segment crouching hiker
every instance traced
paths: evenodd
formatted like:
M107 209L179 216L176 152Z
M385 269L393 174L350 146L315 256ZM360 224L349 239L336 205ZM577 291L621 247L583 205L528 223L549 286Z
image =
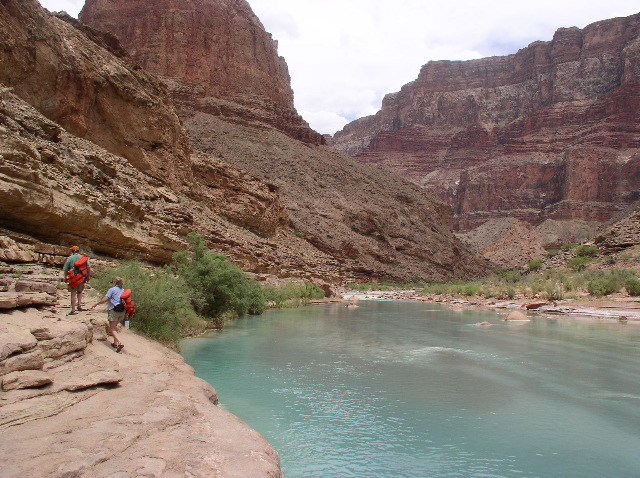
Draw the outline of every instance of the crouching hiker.
M121 296L123 292L124 283L122 278L118 277L114 277L111 282L112 286L107 292L101 301L92 306L92 309L108 301L108 313L109 331L113 338L112 346L116 349L116 352L120 353L124 346L120 340L117 331L117 327L119 322L124 319L125 310L121 300Z

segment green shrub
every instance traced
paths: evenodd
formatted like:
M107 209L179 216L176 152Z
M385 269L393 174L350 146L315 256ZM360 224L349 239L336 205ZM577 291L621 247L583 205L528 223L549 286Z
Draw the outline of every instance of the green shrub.
M560 250L558 249L551 249L547 251L547 257L552 258L550 257L554 257L560 253Z
M517 269L509 270L504 269L496 274L497 279L507 283L511 283L511 284L519 282L522 279L523 275L521 271Z
M297 306L314 299L321 299L325 297L324 291L322 289L308 281L302 283L290 282L279 287L267 286L263 288L265 300L271 303L276 307L293 306Z
M207 325L197 314L192 307L188 288L182 279L171 274L167 269L159 268L152 270L144 267L138 262L128 262L120 266L96 272L90 284L103 296L111 286L110 282L115 275L123 278L125 288L132 289L132 297L136 305L136 313L131 321L131 328L159 341L170 344L174 344L183 336L204 331Z
M567 265L571 270L576 271L581 271L585 270L587 265L591 262L591 258L587 256L578 256L573 258L568 261Z
M616 271L611 272L600 272L588 282L587 287L588 292L595 296L600 297L620 291L624 285L624 280L621 274Z
M570 250L577 246L577 244L573 243L566 243L561 246L561 250L564 251Z
M543 293L543 297L547 300L552 301L556 301L564 299L564 291L562 285L554 282L555 283L549 283L547 284Z
M478 295L478 294L480 290L480 286L478 283L472 282L468 282L462 287L461 292L464 296L470 297Z
M174 267L177 274L182 277L191 291L192 303L197 312L207 317L219 318L226 314L232 314L238 316L244 316L248 314L259 314L266 310L266 302L263 291L257 281L249 279L241 269L231 263L227 257L221 254L217 254L209 250L202 236L196 233L190 233L188 237L190 242L190 250L174 254L175 263Z
M581 246L576 247L575 252L576 256L581 257L595 257L598 255L599 251L597 247L595 246L579 245Z
M637 279L632 277L625 280L625 288L630 296L640 296L640 280Z
M540 259L530 260L527 267L529 271L534 271L539 269L542 267L543 261Z

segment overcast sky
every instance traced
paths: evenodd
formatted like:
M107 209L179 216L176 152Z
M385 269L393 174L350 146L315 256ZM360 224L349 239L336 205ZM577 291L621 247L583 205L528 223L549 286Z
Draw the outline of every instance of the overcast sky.
M536 40L549 41L558 28L576 26L581 28L596 21L639 13L640 7L638 0L539 0L524 2L513 0L457 0L453 3L437 0L254 0L247 0L266 28L279 43L279 54L285 58L291 75L297 110L317 132L332 134L354 119L377 113L385 94L398 91L403 85L417 78L421 66L431 60L465 60L513 53ZM64 10L76 18L85 0L39 0L42 5L52 11Z

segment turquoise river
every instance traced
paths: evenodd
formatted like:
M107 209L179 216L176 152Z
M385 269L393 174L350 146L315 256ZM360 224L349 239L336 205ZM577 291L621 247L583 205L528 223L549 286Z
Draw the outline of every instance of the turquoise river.
M264 435L279 453L286 478L523 477L640 477L640 325L593 318L537 315L529 323L504 323L498 313L481 310L458 310L428 303L391 301L360 301L358 308L334 304L273 311L234 322L221 331L181 342L182 354L198 375L216 387L222 406ZM474 325L489 320L490 326Z

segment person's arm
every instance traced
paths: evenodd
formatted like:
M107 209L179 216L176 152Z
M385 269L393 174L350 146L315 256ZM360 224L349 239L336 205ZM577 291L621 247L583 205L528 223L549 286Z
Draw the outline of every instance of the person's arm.
M91 308L94 309L95 307L104 303L108 300L108 297L106 296L102 298L102 300L92 306Z
M69 257L65 262L65 263L62 270L62 279L67 282L67 278L68 272L71 268L71 257Z

